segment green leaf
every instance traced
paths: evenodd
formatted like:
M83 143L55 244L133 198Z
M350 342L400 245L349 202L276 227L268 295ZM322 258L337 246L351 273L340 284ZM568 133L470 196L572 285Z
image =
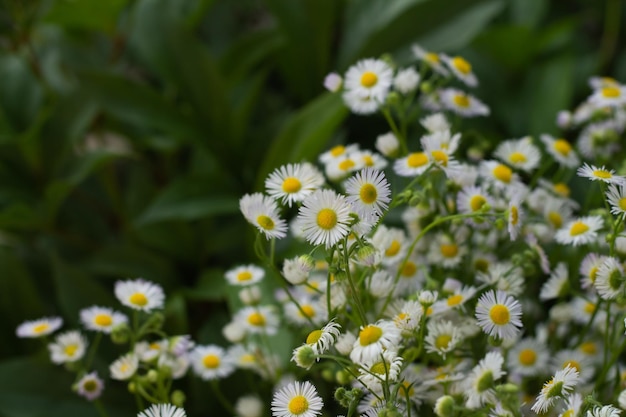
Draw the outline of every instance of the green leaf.
M265 178L272 170L287 162L298 162L306 160L313 161L322 150L326 148L329 141L333 136L341 123L348 116L348 111L339 94L326 93L321 95L290 117L277 137L273 140L272 144L265 157L258 174L257 188L261 189Z
M224 271L220 269L212 268L203 271L197 281L195 288L186 290L185 293L186 297L191 300L208 301L217 301L222 300L225 296L227 285L226 279L224 277Z
M2 81L0 84L0 104L7 119L15 131L21 131L27 129L35 119L42 103L43 99L43 91L39 82L24 59L16 55L10 55L8 56L0 56L0 78Z
M55 0L48 12L44 17L44 22L52 23L72 29L77 29L98 30L112 34L117 24L118 16L125 6L128 0L109 0L105 1L95 0Z
M209 192L206 181L181 178L165 188L138 218L135 223L138 227L152 223L173 220L181 220L190 221L212 216L237 213L239 207L238 203L239 197L224 195L215 195Z
M17 230L37 230L41 228L43 224L43 221L41 216L31 205L20 202L16 202L0 210L0 229Z

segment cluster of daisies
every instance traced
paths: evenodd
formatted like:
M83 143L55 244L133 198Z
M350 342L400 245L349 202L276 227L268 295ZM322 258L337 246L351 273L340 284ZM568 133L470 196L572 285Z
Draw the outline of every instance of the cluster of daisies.
M361 150L357 144L338 145L321 154L315 164L306 162L285 165L272 172L265 181L265 192L242 197L241 212L267 239L286 239L302 249L301 255L287 257L275 264L274 245L261 254L262 265L237 266L226 274L231 284L243 286L239 293L244 305L223 331L231 342L254 347L257 362L277 367L261 376L273 384L272 416L316 416L324 411L363 416L435 414L444 417L480 411L493 417L544 414L572 417L618 416L626 406L626 374L621 359L626 311L626 234L623 229L626 212L626 177L606 167L606 155L624 151L619 140L623 127L622 87L611 79L592 78L593 93L578 111L559 114L557 124L568 129L567 138L544 134L500 141L487 154L473 151L452 128L441 90L437 94L441 106L412 126L422 133L402 138L398 130L378 136L375 152ZM422 75L413 70L393 72L387 62L372 59L359 62L342 78L334 73L326 79L327 88L343 92L346 103L355 113L385 112L385 99L395 90L405 95L411 80L418 87ZM416 46L415 51L440 77L453 75L469 86L477 84L464 58L427 53ZM279 360L256 334L271 335L285 325L302 338L290 357L295 371ZM263 277L265 271L290 285L275 292L275 304L264 304L252 276ZM330 369L336 399L330 400L318 392L315 381L327 384ZM600 125L605 128L588 143L579 138ZM582 191L572 195L572 184Z

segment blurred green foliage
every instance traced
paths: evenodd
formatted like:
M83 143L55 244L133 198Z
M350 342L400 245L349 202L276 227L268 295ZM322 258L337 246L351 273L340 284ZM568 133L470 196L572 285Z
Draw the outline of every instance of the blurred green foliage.
M370 148L384 125L380 120L350 116L338 97L323 91L322 80L329 71L344 71L359 58L390 54L399 65L411 64L410 45L416 41L428 49L464 55L472 64L482 83L476 94L492 108L492 116L476 125L490 141L555 131L554 115L588 93L586 81L590 75L608 75L626 81L626 57L620 24L625 10L620 0L562 2L543 0L127 0L3 0L0 10L0 302L0 416L96 415L89 404L69 391L70 379L62 370L48 365L46 350L32 340L17 340L13 333L20 322L46 315L61 314L69 327L77 325L79 309L95 304L117 306L111 291L115 280L140 276L165 286L167 329L171 333L191 333L199 342L222 342L220 328L229 318L222 272L238 263L254 261L251 240L252 232L238 212L238 199L245 193L261 189L266 174L284 162L316 159L318 153L338 141L359 142ZM108 388L105 397L115 415L130 413L122 384ZM212 410L201 384L192 383L188 409L191 415ZM109 358L100 358L103 374ZM59 384L43 384L47 378Z

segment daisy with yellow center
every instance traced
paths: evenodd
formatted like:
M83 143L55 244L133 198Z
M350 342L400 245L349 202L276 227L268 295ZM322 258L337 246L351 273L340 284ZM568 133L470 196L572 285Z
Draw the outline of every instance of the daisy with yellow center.
M54 342L48 345L52 363L59 364L71 362L75 362L83 358L85 354L87 346L87 339L78 331L70 331L59 334L55 339Z
M385 101L393 82L393 70L386 62L378 59L364 59L349 68L344 77L344 101L355 113L364 114L375 112L379 106ZM371 107L364 107L354 106L354 100L367 98L367 100L375 105Z
M483 103L473 96L461 90L453 88L446 88L438 91L439 99L443 108L451 111L463 117L468 117L486 116L490 114L489 108Z
M521 206L522 198L522 192L518 190L512 197L509 202L507 210L508 215L507 216L507 228L511 241L516 240L520 232L522 224L522 220L524 216L524 211Z
M350 354L350 359L356 363L361 363L367 360L376 360L384 350L398 351L399 347L399 343L402 335L400 331L393 322L385 320L380 320L374 324L369 324L361 327L358 337L354 342L352 350Z
M135 280L119 281L115 283L115 295L122 304L135 310L139 310L149 312L155 309L163 308L165 297L163 290L161 286L145 280L141 278Z
M624 216L626 213L626 184L618 185L614 184L610 184L606 192L606 198L608 202L611 207L611 213L617 216Z
M261 233L265 235L267 239L279 239L286 236L287 226L286 222L280 218L276 201L271 198L260 193L245 194L239 201L240 210L247 221L258 229Z
M535 402L531 408L531 410L538 414L543 414L551 408L557 400L561 399L572 393L574 388L579 381L579 373L573 368L568 366L564 369L558 370L551 379L544 383L543 387Z
M495 150L494 155L503 162L512 167L527 172L531 172L538 167L541 158L541 154L538 148L532 143L532 139L529 135L520 139L513 139L502 142Z
M471 409L478 409L489 403L496 403L496 397L495 384L505 373L502 368L504 360L500 352L495 351L493 352L488 352L484 358L474 367L469 375L465 380L463 384L466 401L466 406Z
M604 257L597 271L597 275L594 284L599 296L603 299L607 300L611 300L615 299L623 294L626 287L626 277L624 274L624 267L618 258L608 257Z
M104 388L104 382L98 375L96 371L94 371L84 375L76 382L75 387L77 393L87 399L87 400L92 401L99 398Z
M493 205L492 198L490 194L489 194L480 187L471 185L473 186L464 186L457 195L457 211L463 214L488 213L492 210L486 210ZM467 222L479 228L485 228L489 226L489 223L482 217L473 218L467 219Z
M595 374L595 370L594 365L590 358L577 349L564 349L553 354L550 362L554 370L563 369L569 366L574 369L579 373L579 382L589 382Z
M594 284L597 278L597 274L601 265L602 265L605 256L593 252L589 252L583 259L580 266L579 271L581 275L580 281L582 289L587 289L591 288Z
M501 190L505 190L509 189L513 186L520 183L518 174L515 173L508 165L492 160L481 161L479 168L480 176L484 178L488 183L497 189Z
M263 279L265 275L265 270L253 264L248 265L244 265L238 266L229 270L225 273L225 277L229 284L236 286L248 286L259 283Z
M567 295L569 290L569 275L567 266L564 262L560 262L552 272L549 279L542 285L539 295L539 300L547 300L556 299Z
M588 103L596 108L600 108L622 106L626 101L626 88L619 84L605 84L594 91L588 99Z
M110 308L106 307L94 306L87 308L80 311L80 319L82 323L87 329L108 334L117 326L123 324L128 323L128 319L127 316Z
M586 216L568 222L565 226L557 231L555 235L555 239L558 243L565 244L569 244L576 246L595 242L598 237L598 231L604 227L602 217L598 216Z
M110 374L112 379L119 380L128 380L134 375L137 370L139 365L139 361L137 356L134 352L130 352L116 359L109 367Z
M323 406L323 402L316 389L309 381L302 382L293 382L276 392L273 397L271 404L272 417L314 417L320 415Z
M407 177L414 177L423 174L429 167L431 163L430 157L425 152L412 152L406 156L395 160L393 167L395 173L400 176Z
M168 403L161 403L159 404L153 404L148 408L139 413L136 417L188 417L184 409Z
M43 318L31 321L27 321L19 325L16 330L16 335L21 338L36 338L48 335L59 329L63 323L63 319L59 317L50 317L46 318Z
M565 398L564 406L561 413L556 417L578 417L581 415L581 411L583 403L582 394L575 392ZM607 415L603 417L608 417Z
M472 71L472 67L470 63L462 57L458 56L450 57L444 54L441 57L443 61L456 77L468 86L470 87L474 87L478 85L478 81L476 76Z
M204 380L211 380L222 379L230 375L235 369L235 364L233 358L222 347L215 345L199 345L194 347L190 354L190 362L194 373Z
M466 245L461 243L465 241L466 233L466 229L463 228L458 230L452 235L445 233L439 233L434 239L430 247L427 258L428 264L442 266L445 268L454 268L460 264L468 249Z
M543 143L548 153L561 165L571 168L579 167L580 159L573 147L565 138L554 138L553 136L546 134L541 134L540 139Z
M509 368L513 374L524 376L537 376L544 373L549 359L549 354L545 345L534 338L524 338L515 344L508 353L507 361Z
M234 321L240 323L249 333L256 334L264 333L270 335L274 334L277 332L279 324L279 319L273 306L247 306L238 311L235 316Z
M301 164L289 164L282 166L271 173L265 181L265 185L267 194L278 201L291 207L295 203L302 202L304 198L323 185L325 181L322 173L313 165L309 163L303 163Z
M477 303L475 314L478 324L483 330L488 335L502 339L511 339L515 337L520 330L522 326L521 318L522 312L521 304L514 298L503 291L495 291L491 290L480 297Z
M403 358L399 356L393 351L386 350L376 358L366 360L359 364L359 375L357 379L364 384L371 392L382 393L382 385L383 381L390 383L397 381L402 367Z
M389 184L383 172L376 169L367 168L358 172L344 183L347 196L347 200L352 206L352 210L358 214L359 216L371 221L375 221L383 215L389 206L391 192Z
M444 320L442 321L429 321L427 328L427 335L425 339L426 351L438 354L445 360L447 354L455 349L462 341L462 334L458 326L452 323L451 321Z
M450 71L443 65L442 61L442 57L440 54L426 50L417 44L412 44L412 50L413 54L417 59L421 61L429 67L439 75L446 77L450 74Z
M350 204L344 196L338 194L332 190L326 189L316 191L304 200L303 204L300 208L298 215L305 239L310 243L314 245L324 245L327 249L334 245L340 240L348 235L351 209Z
M577 175L582 177L587 178L593 181L600 181L611 184L626 185L626 177L622 176L615 175L615 171L608 169L603 166L599 167L585 163L584 165L577 170Z
M326 303L325 297L322 303L317 299L304 295L296 298L298 305L290 301L284 304L285 318L292 323L298 325L310 325L310 323L319 324L327 320Z

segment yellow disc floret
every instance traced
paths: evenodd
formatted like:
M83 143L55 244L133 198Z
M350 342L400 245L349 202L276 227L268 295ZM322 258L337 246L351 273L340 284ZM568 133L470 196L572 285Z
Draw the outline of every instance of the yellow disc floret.
M145 306L148 302L148 300L146 296L142 293L137 292L137 293L132 294L129 299L130 303L136 305L141 306Z
M291 399L288 404L288 409L291 414L295 415L299 415L304 413L309 410L309 405L308 401L305 396L301 395L297 395L292 398Z
M383 332L381 328L373 325L368 325L361 330L359 334L359 341L362 346L367 346L377 342L382 336Z
M376 187L373 184L367 183L361 187L360 192L360 198L363 202L367 204L371 204L375 202L377 199L378 195Z
M370 88L376 85L378 81L378 77L375 73L370 71L367 71L362 74L361 79L360 81L362 86L369 88Z
M288 177L284 179L282 186L282 190L287 193L296 193L301 190L302 185L299 179L294 177Z
M502 304L496 304L491 307L489 313L490 319L497 325L504 325L509 323L510 319L510 313L508 307Z
M325 230L329 230L335 227L337 223L337 215L335 211L329 208L324 208L318 212L317 217L317 224L320 228Z

